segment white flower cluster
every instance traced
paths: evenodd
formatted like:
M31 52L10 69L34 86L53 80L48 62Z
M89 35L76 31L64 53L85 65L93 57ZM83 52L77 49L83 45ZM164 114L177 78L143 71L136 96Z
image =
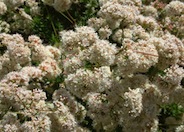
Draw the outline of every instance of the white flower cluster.
M65 81L66 85L66 86L71 93L78 97L83 97L88 94L86 93L93 92L102 92L110 88L111 84L111 79L110 81L111 73L110 68L108 67L103 67L96 69L95 67L94 72L93 72L89 70L82 69L78 69L75 74L69 74Z
M0 15L5 15L5 13L7 17L3 17L3 20L6 20L6 23L4 22L0 24L0 33L4 32L8 32L11 28L11 31L18 32L16 31L20 30L26 34L27 34L31 31L32 17L38 15L40 12L40 8L38 4L38 1L34 0L1 0L0 3ZM28 9L29 11L26 11L26 7ZM23 7L24 5L25 7ZM3 31L4 30L6 31Z
M183 57L184 46L182 41L174 35L162 29L163 25L156 20L159 16L157 8L151 5L142 7L138 4L122 1L111 1L100 1L101 7L97 17L88 20L88 27L77 27L75 31L71 30L67 31L62 31L61 34L63 53L66 57L63 63L64 72L66 76L65 82L67 90L75 96L85 102L87 102L87 115L93 120L92 125L94 129L98 131L103 130L108 131L114 131L118 126L122 126L124 131L157 131L159 123L158 115L160 110L158 106L173 100L182 104L184 103L175 96L179 91L183 93L181 82L183 78ZM109 75L102 77L101 74L95 70L107 67L104 73L108 72L107 68L109 69ZM99 34L99 38L95 32L95 31ZM102 87L98 86L103 83ZM105 84L101 79L105 81Z
M56 11L60 12L60 13L68 10L72 4L73 3L78 3L78 0L42 0L44 3L48 5L53 6Z
M119 24L127 25L127 24L135 22L136 18L136 15L140 14L139 13L138 9L137 8L137 7L132 8L132 6L127 5L123 5L117 2L108 2L103 5L98 13L98 15L104 19L106 19L107 22L112 29L115 29L121 25Z
M32 62L33 63L40 63L39 67L40 71L41 69L43 74L49 78L55 77L61 73L61 71L58 66L59 62L55 62L60 59L61 55L61 54L60 50L54 47L50 46L43 46L41 41L39 37L35 36L31 36L28 38L29 42L25 42L21 35L17 34L11 35L3 33L4 34L0 34L1 46L5 49L3 54L0 57L0 71L1 73L0 78L1 78L9 72L19 70L26 66L30 66Z
M127 75L138 72L144 72L148 71L148 69L152 66L156 65L156 64L158 61L158 53L155 46L147 41L140 41L137 43L126 43L122 46L124 46L124 51L118 53L116 63L118 66L118 68L120 75Z
M149 5L144 5L142 0L99 0L100 8L96 17L90 18L87 22L87 26L77 26L72 30L64 30L60 32L60 40L62 45L58 48L48 45L43 45L43 41L37 35L30 35L26 41L20 34L7 34L8 31L17 31L17 29L24 28L28 21L32 21L32 16L39 12L39 6L37 0L0 0L0 15L18 10L10 20L15 20L15 25L0 20L0 40L0 131L5 132L63 132L74 132L107 131L111 132L115 131L136 132L156 132L162 126L159 115L162 110L162 106L171 103L179 104L179 109L184 107L184 88L183 84L184 74L184 40L183 35L184 4L180 1L173 1L164 5L162 10L158 8L159 1L153 2ZM80 2L77 0L43 0L44 3L55 8L60 13L68 10L73 3ZM180 113L181 119L177 120L171 116L165 117L165 125L174 124L173 126L168 126L168 131L173 131L180 132L184 131L183 123L184 123L183 113ZM31 8L31 14L27 14L20 6L24 4ZM21 23L16 22L20 17ZM171 29L177 29L176 32Z
M163 19L163 23L164 27L166 27L169 31L174 32L176 36L184 37L184 24L183 19L184 21L184 3L181 1L171 1L170 3L165 6L164 10L165 14L165 18Z
M7 7L4 2L0 2L0 15L2 15L6 13L7 9Z
M3 33L8 33L10 30L10 25L5 21L1 21L0 19L0 33L5 32Z

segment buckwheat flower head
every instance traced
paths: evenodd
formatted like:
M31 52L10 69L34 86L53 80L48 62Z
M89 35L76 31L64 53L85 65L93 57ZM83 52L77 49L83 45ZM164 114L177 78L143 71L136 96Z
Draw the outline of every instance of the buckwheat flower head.
M147 31L151 31L159 28L159 26L155 19L152 17L147 17L140 15L136 17L136 22L142 26L143 28L149 30Z
M25 67L23 67L20 72L25 75L28 75L30 79L37 79L35 78L41 79L42 75L42 71L39 69L35 67L29 66Z
M87 93L96 91L98 92L102 92L110 88L111 86L111 72L109 67L104 67L106 66L99 68L95 68L94 72L90 71L91 70L79 69L76 72L76 73L68 75L65 81L66 85L66 88L72 93L76 96L80 98L86 96L87 94Z
M41 10L39 6L37 4L33 6L31 6L30 12L31 16L36 16L40 14L40 10Z
M25 74L18 72L13 71L13 72L8 73L4 78L4 79L1 80L2 83L6 83L8 84L11 83L9 84L13 83L19 85L28 85L29 79L29 78L27 74Z
M23 83L21 82L15 81L17 82L11 82L5 83L5 81L1 81L2 86L1 84L0 89L1 93L0 97L2 101L2 103L9 102L7 105L8 106L12 106L13 108L26 116L29 116L37 114L37 113L46 109L45 105L46 93L41 90L34 89L33 91L31 90L27 90ZM23 82L23 79L22 80Z
M63 64L64 74L69 74L73 73L82 66L82 62L80 58L77 56L75 56L71 58L67 58L63 60Z
M54 60L54 56L48 49L47 50L45 46L41 45L35 45L34 48L31 48L32 56L31 57L32 61L39 62L43 61L48 58L53 58Z
M79 53L80 50L86 47L90 46L95 42L96 42L97 39L98 41L98 36L94 29L90 27L84 26L80 27L77 27L75 32L70 30L71 31L63 31L60 33L61 37L61 41L63 42L63 49L67 51L65 52L72 53Z
M35 35L31 35L28 37L28 41L30 42L30 47L32 47L33 45L33 47L37 45L38 45L42 44L42 40L37 36Z
M143 27L137 24L133 25L131 25L123 30L123 34L124 38L126 38L130 39L134 41L143 40L147 40L151 37L150 36L145 30Z
M14 124L7 124L3 126L3 131L6 132L13 132L18 131L18 129L16 125Z
M4 0L4 1L7 6L13 8L11 7L15 8L21 5L23 5L23 4L25 0Z
M159 102L160 104L160 96L162 99L161 94L162 94L159 87L157 86L159 85L156 85L148 80L149 81L145 84L143 84L145 85L140 87L142 87L144 92L143 93L142 103L144 108L143 109L142 113L144 113L143 116L147 116L148 118L146 119L153 118L157 118L157 114L159 110L158 103ZM147 109L144 109L145 108Z
M116 47L114 47L116 46L112 44L107 41L103 40L100 40L98 41L90 47L87 54L89 54L89 56L87 56L87 60L88 58L90 62L93 63L98 64L96 65L107 66L113 64L115 59L115 55L117 51Z
M87 112L87 115L93 120L93 124L92 124L94 128L98 131L104 129L102 130L109 131L114 131L117 126L117 124L115 120L114 121L113 113L111 113L111 110L110 110L108 101L107 96L106 94L99 93L95 93L91 92L93 93L88 93L87 96L85 96L84 100L86 101L89 109ZM107 114L108 113L110 114Z
M54 58L58 59L60 53L59 50L58 50L55 48L51 48L50 46L46 47L47 46L42 45L42 41L39 37L35 35L32 35L28 37L29 42L28 45L30 47L32 55L31 57L32 61L39 62L43 61L48 58L53 58L54 60Z
M8 33L10 30L10 25L5 21L1 21L0 19L0 33L5 32L3 33Z
M98 31L100 39L109 39L110 35L112 34L112 30L107 26L103 27L101 27Z
M26 0L26 4L31 7L37 6L38 4L37 0Z
M26 46L21 45L19 44L13 43L9 43L7 47L7 49L11 58L13 62L18 63L22 66L27 65L29 64L31 60L30 55L31 57L31 52L29 48Z
M107 111L107 109L105 109L105 105L106 105L108 104L103 102L107 101L107 98L105 94L97 93L88 93L86 97L85 96L84 100L87 100L87 104L89 107L89 111L93 113L93 112L97 111L95 112L100 112L102 108L103 109Z
M184 131L184 125L178 125L180 126L176 127L176 131L175 129L176 132L180 132Z
M177 29L179 34L181 34L181 37L184 38L184 14L179 17Z
M112 39L116 42L120 44L122 43L123 37L123 30L121 29L119 29L116 31L115 32L112 36Z
M44 4L46 4L50 6L52 6L54 2L54 0L42 0Z
M54 0L53 4L53 8L54 7L56 11L61 12L63 12L69 9L72 3L71 0Z
M11 35L9 34L3 33L1 34L0 35L0 39L2 44L6 46L10 45L9 44L9 43L13 43L24 46L25 42L23 36L22 38L21 34L15 34Z
M169 16L173 16L177 15L178 16L184 13L184 3L180 1L171 1L170 3L166 5L164 9L167 15Z
M62 87L58 90L57 90L53 93L53 97L52 97L54 101L58 101L62 102L65 106L67 106L71 113L72 114L73 114L78 122L82 122L86 116L86 110L84 106L75 100L75 97L73 96L72 95L66 88Z
M148 44L149 41L140 41L136 43L125 43L124 46L125 50L121 53L122 52L118 53L117 57L116 62L120 71L120 73L125 74L123 75L130 74L137 72L146 72L150 67L155 65L158 61L158 53L154 45L152 44Z
M95 42L96 42L97 39L98 41L98 36L94 29L90 27L86 26L81 26L83 27L78 27L77 26L76 31L78 34L78 38L79 36L80 40L79 44L83 47L87 47L91 45Z
M122 123L124 127L128 131L136 131L134 130L142 131L140 130L155 132L158 128L158 122L157 113L159 112L159 108L157 102L159 96L157 96L157 93L155 85L147 83L146 86L147 87L143 86L144 88L129 89L129 91L124 93L124 97L125 101L122 114L124 115L121 117L123 121Z
M41 116L31 118L31 121L26 121L21 125L20 130L23 131L39 131L50 132L51 130L51 122L49 117L45 115L39 115Z
M54 57L54 59L59 60L61 57L61 52L58 48L51 46L46 46L46 50L50 51Z
M45 60L37 67L42 71L42 74L43 76L49 78L47 79L51 79L57 77L59 74L60 76L61 70L58 65L57 62L53 59L49 58Z
M101 27L105 27L103 26L107 25L106 20L100 17L100 18L93 17L93 18L88 19L87 23L89 24L87 25L95 29L96 30L97 30Z
M70 52L68 53L76 51L78 52L78 49L77 49L79 45L78 43L79 41L79 37L77 33L71 30L67 31L64 31L60 32L61 40L63 44L62 47L65 51L66 52Z
M125 102L124 106L125 105L126 108L127 106L128 112L131 116L136 117L140 115L140 114L143 110L142 98L143 90L139 88L135 89L132 90L130 88L129 91L124 93Z
M111 70L109 66L103 66L99 68L95 68L94 71L95 78L94 79L96 80L95 83L98 89L97 92L103 92L111 88L112 84L112 79L111 81L112 74Z
M179 65L172 65L172 66L164 70L164 73L167 75L160 76L164 81L172 85L180 85L181 81L184 76L184 69L183 68L178 66Z
M73 74L69 74L65 80L66 86L67 89L76 96L80 98L84 96L89 92L94 91L97 89L94 85L95 81L94 74L92 71L83 69L79 69Z
M50 114L49 113L49 117L50 117L52 122L54 123L53 128L54 126L54 130L66 132L70 131L74 131L77 126L77 123L74 117L70 112L67 106L66 106L60 101L55 101L53 102L56 108L56 111Z
M135 8L130 7L132 6L122 5L117 2L108 2L103 5L98 13L99 16L105 19L106 19L106 20L111 28L114 29L120 26L120 24L123 20L123 24L126 24L131 23L135 21L135 16L139 14L138 10Z
M99 0L99 2L100 6L101 6L108 2L110 0Z
M26 115L30 115L29 116L39 113L40 113L40 114L47 110L45 100L47 99L46 94L43 90L39 89L27 90L25 90L22 88L18 89L17 90L17 97L19 98L15 98L17 103L18 101L19 103L19 104L23 105L24 109L22 113ZM20 101L22 100L24 99L24 101Z
M32 17L23 10L25 9L19 9L19 13L23 19L27 20L30 21L28 20L32 21Z
M10 71L15 70L13 66L12 68L11 62L11 58L10 60L9 54L10 53L6 52L1 56L0 57L0 71L1 75L0 73L0 79L4 77L4 75L5 75L10 72Z
M0 15L1 15L5 14L7 10L7 5L6 7L5 3L0 1Z
M19 12L13 15L15 16L12 17L12 21L15 21L11 23L10 24L11 29L13 32L17 32L18 30L22 30L22 32L26 33L24 34L28 34L30 33L32 29L31 28L32 21L32 17L24 11L19 10Z
M3 131L8 130L5 132L10 132L8 131L13 132L14 132L18 130L20 124L17 122L17 115L13 112L7 111L3 116L0 121L0 131Z
M151 16L149 17L157 18L158 16L158 14L157 9L152 6L143 6L141 10L141 13L146 16Z
M154 38L151 40L154 45L156 46L159 56L159 63L156 65L162 69L166 68L170 65L176 64L177 63L181 61L179 60L183 60L183 50L184 48L182 43L179 39L174 36L170 34L166 34L161 38Z

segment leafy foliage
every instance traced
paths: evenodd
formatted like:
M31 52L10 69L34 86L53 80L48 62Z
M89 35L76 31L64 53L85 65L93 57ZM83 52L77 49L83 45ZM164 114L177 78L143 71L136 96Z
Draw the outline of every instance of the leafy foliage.
M53 8L46 5L44 5L41 1L40 5L41 9L41 12L39 16L37 16L33 17L33 25L32 23L33 30L33 34L35 34L37 35L47 43L55 44L55 43L59 42L59 37L58 32L62 30L63 28L61 21L62 21L63 17L60 13L56 12Z
M40 1L41 12L39 13L42 14L33 18L33 34L36 34L47 43L49 43L54 44L59 42L59 31L71 29L73 29L76 27L74 26L79 26L86 25L86 21L90 18L96 15L99 8L99 4L97 0L80 0L79 3L75 4L73 4L69 10L62 13L57 12L54 8L43 4L44 3ZM29 12L29 8L25 8L26 11Z
M161 106L161 113L168 117L170 116L175 118L176 119L180 119L182 114L184 113L184 109L181 105L174 103L173 104L165 105Z
M8 48L4 46L0 46L0 55L3 55L7 49Z
M153 77L157 75L164 76L167 74L162 70L161 70L156 67L152 66L152 68L151 66L146 74L150 77L148 78L152 79L155 78Z
M96 65L88 61L85 61L84 65L86 66L84 66L86 69L93 70L95 66Z
M161 132L165 132L169 126L168 127L165 123L166 118L169 117L173 117L177 120L180 120L182 116L183 112L184 114L184 109L181 105L174 103L170 104L167 104L160 106L161 109L159 117L159 121L160 127L159 129Z
M89 18L94 17L96 16L98 11L100 8L98 1L99 0L79 0L79 3L77 4L73 4L69 10L69 12L73 17L75 21L75 23L77 26L81 26L86 25L86 22Z
M51 80L52 79L47 80L49 79L45 79L44 83L45 82L47 83L42 85L46 85L46 88L44 89L46 93L47 99L48 100L52 100L52 96L55 90L59 89L60 87L59 88L60 84L62 84L64 82L64 78L63 74L61 74L55 78Z

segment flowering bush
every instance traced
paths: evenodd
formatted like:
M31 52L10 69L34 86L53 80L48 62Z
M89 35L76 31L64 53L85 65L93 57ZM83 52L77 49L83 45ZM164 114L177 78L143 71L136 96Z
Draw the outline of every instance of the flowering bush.
M180 132L184 131L184 55L184 3L180 0L174 1L126 0L28 0L1 0L0 3L0 131L5 132L75 132L105 131L109 132L118 131L132 132L136 131L140 132L173 131Z

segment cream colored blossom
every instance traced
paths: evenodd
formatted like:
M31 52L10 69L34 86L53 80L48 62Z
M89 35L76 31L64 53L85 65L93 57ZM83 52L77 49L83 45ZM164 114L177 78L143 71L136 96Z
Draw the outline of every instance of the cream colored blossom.
M0 15L4 15L2 14L6 13L7 9L7 7L4 2L1 2L0 0Z
M94 72L90 71L91 70L79 69L76 72L76 73L68 75L65 81L67 89L72 93L78 97L83 97L87 95L87 93L96 91L97 92L102 92L108 89L111 85L111 81L110 79L111 75L110 68L108 67L101 67L100 69L96 68Z
M146 16L148 16L156 18L158 17L158 14L157 9L152 6L143 6L141 10L142 14Z
M61 70L58 65L56 61L50 58L49 58L45 60L37 67L42 71L42 75L48 78L49 79L51 79L57 77L59 74L60 76Z
M134 8L130 7L132 6L122 5L117 2L108 2L103 5L98 13L99 16L105 19L106 19L106 20L111 28L114 29L119 27L121 23L125 25L131 23L135 22L135 16L139 14L139 12L136 7Z
M104 26L106 27L101 27L98 31L100 38L101 39L109 39L110 35L112 34L112 30L110 29L108 28L110 27Z
M107 41L103 40L98 40L100 41L97 41L94 45L90 47L86 54L87 54L87 58L86 56L87 60L88 60L92 63L103 66L111 65L113 64L115 59L115 55L117 51L116 47L114 47L116 46L112 44Z
M101 27L103 27L107 24L105 19L104 19L100 17L101 18L92 18L88 19L88 26L89 26L95 29L96 30L97 30Z
M129 113L130 115L135 117L139 116L142 111L143 111L142 96L143 91L140 89L138 88L133 90L129 89L129 92L125 92L124 97L125 95L125 107L128 107L129 111Z
M25 0L4 0L4 1L6 5L14 8L19 6L23 4Z
M64 74L68 74L76 72L76 70L80 68L82 66L82 62L80 58L77 56L75 56L71 58L67 58L63 60L63 62Z
M69 9L72 3L71 0L54 0L53 7L59 12L63 12Z
M151 30L151 31L159 28L159 26L155 19L152 17L145 17L141 15L140 15L136 17L136 22L139 24L145 29L149 31Z
M168 68L165 70L164 71L165 75L161 76L162 79L168 83L172 85L180 85L181 81L184 76L184 69L183 68L178 66L179 65L172 65L172 66Z
M5 32L3 33L8 33L10 30L10 25L5 21L0 21L0 33Z
M122 52L118 53L116 59L117 57L116 62L118 66L118 70L121 74L122 75L131 74L137 72L146 72L150 67L155 65L158 61L158 53L155 46L152 44L148 44L149 41L139 41L141 42L133 43L126 43L122 46L124 46L124 50Z
M73 30L67 31L63 31L60 33L61 37L61 42L62 40L63 44L62 46L67 54L77 54L82 50L87 47L90 46L98 40L98 36L94 29L90 27L86 26L81 26L83 27L78 27L76 28L76 32L72 31Z
M175 16L176 15L180 15L184 13L184 3L180 1L179 1L175 0L177 1L171 1L169 4L168 3L164 9L165 10L167 15L170 16L170 15Z

